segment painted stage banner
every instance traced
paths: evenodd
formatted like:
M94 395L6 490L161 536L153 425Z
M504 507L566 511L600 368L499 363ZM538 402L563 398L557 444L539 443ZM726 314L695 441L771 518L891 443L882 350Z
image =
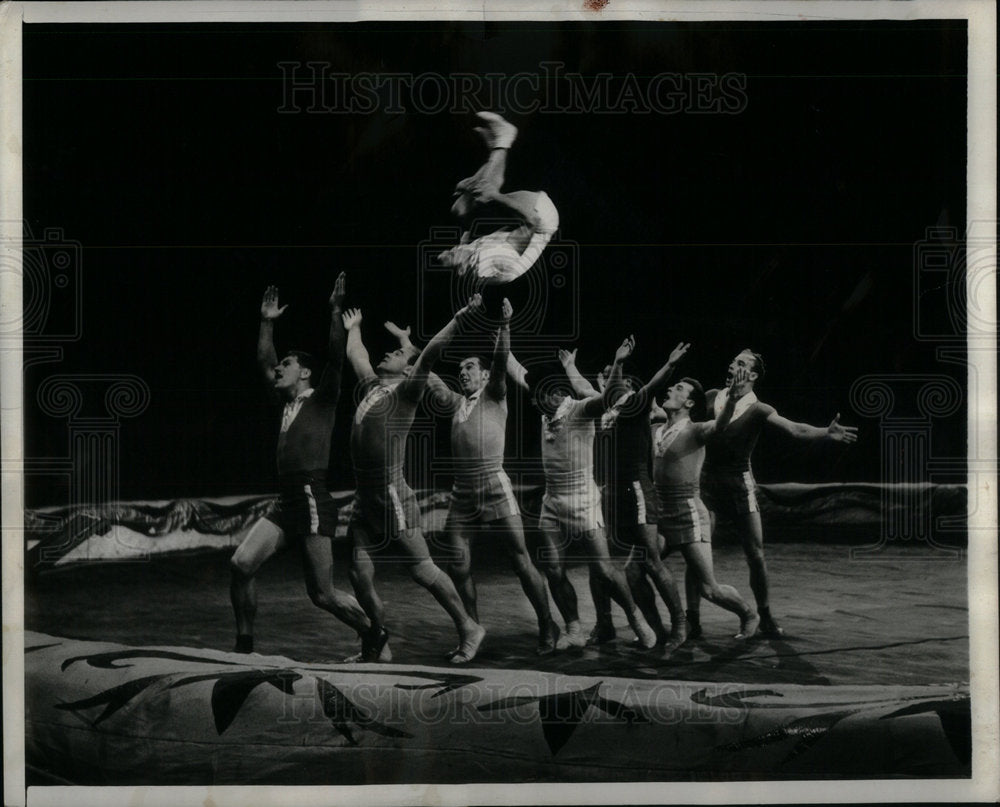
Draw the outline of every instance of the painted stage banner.
M166 553L233 549L256 520L273 512L277 497L257 495L216 499L184 499L154 502L119 502L102 505L81 505L25 511L27 570L34 571L85 561L135 559ZM866 483L812 484L783 483L759 485L758 498L767 527L769 540L844 541L876 542L887 523L904 515L908 522L927 522L926 532L950 545L966 545L967 492L964 485L886 485ZM448 507L449 491L417 490L424 532L432 535L443 530ZM540 486L515 485L515 491L528 528L537 522L543 490ZM329 493L340 512L334 539L345 539L354 491L340 491ZM934 523L950 523L947 534L940 534Z
M138 647L75 640L28 632L25 638L26 759L32 768L80 785L335 784L646 781L970 776L970 697L965 686L814 686L704 683L563 675L526 670L497 670L396 665L304 664L278 656L245 655L188 647Z

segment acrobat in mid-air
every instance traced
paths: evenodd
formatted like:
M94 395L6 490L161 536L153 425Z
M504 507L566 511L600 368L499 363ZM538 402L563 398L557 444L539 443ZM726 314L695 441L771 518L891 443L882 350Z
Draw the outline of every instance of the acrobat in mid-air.
M559 226L558 211L545 191L524 191L502 192L508 152L517 136L517 128L498 114L484 111L476 114L484 124L475 129L483 138L489 150L488 158L475 174L456 183L451 211L462 224L463 232L459 244L439 254L438 258L444 266L454 267L460 277L471 271L480 284L497 284L510 282L527 272L536 262ZM511 212L519 222L503 226L487 234L473 239L472 227L475 218L487 204L497 205Z

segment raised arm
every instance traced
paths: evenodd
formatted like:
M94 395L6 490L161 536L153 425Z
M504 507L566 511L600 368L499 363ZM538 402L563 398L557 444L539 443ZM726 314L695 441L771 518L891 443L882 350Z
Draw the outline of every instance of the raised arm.
M329 301L331 316L328 340L328 359L317 387L317 394L327 401L335 403L339 398L341 388L343 364L346 346L346 332L343 321L342 306L346 290L346 275L341 271L336 280Z
M376 375L370 363L369 355L362 341L360 327L363 317L360 309L355 308L347 310L342 316L342 321L347 333L346 346L346 356L360 382Z
M506 364L507 374L515 384L525 391L529 391L529 385L527 381L527 370L515 357L512 353L508 353Z
M580 398L588 398L600 394L598 390L580 373L575 363L577 349L570 351L563 349L559 349L557 354L558 358L564 369L574 392Z
M640 396L644 397L648 395L654 396L662 386L671 376L675 367L690 348L690 343L686 343L680 342L670 354L667 361L639 391Z
M818 427L803 423L795 422L778 415L775 410L767 417L766 422L776 427L787 434L798 439L809 440L829 439L837 442L852 443L857 440L857 427L849 427L841 425L839 421L840 416L838 412L828 427Z
M278 306L278 288L272 285L265 290L260 310L261 316L256 353L258 365L264 381L269 385L273 386L275 375L274 369L278 361L273 339L274 325L275 320L281 316L288 305Z
M485 389L486 394L496 400L502 400L506 395L506 371L510 349L510 323L513 313L513 308L508 298L504 298L502 302L502 322L498 332L490 369L490 377Z
M607 380L603 395L605 407L610 408L626 390L625 386L622 380L622 363L634 352L635 342L634 336L630 335L620 345L615 354L611 372Z
M445 382L434 372L429 372L427 376L427 393L433 398L431 405L436 414L452 414L458 407L463 396L451 390Z
M415 362L411 374L399 385L400 393L414 398L418 397L426 384L428 374L440 357L444 349L454 336L462 322L482 306L481 294L477 293L469 299L468 304L458 311L455 315L429 342Z

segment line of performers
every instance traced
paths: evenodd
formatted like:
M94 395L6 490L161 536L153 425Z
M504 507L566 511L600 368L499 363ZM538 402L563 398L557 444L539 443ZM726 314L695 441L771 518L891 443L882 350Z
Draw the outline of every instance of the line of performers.
M680 343L647 384L622 370L636 345L627 337L592 386L575 367L575 352L560 351L560 372L529 371L510 353L511 304L504 298L491 359L470 355L459 363L456 392L432 371L456 333L489 326L478 292L420 351L411 343L409 330L385 323L400 343L374 366L361 338L362 311L344 307L347 280L340 274L330 297L329 355L323 361L303 351L289 351L280 360L274 345L274 324L285 310L273 285L264 292L256 357L266 385L284 406L277 447L280 498L275 512L253 524L231 559L231 596L236 618L238 652L252 652L257 600L254 577L264 562L286 546L299 544L309 598L358 632L362 646L352 660L383 663L392 659L384 607L375 584L376 563L405 562L413 580L428 591L453 620L459 639L447 657L455 665L474 659L485 637L470 569L470 537L485 530L503 542L538 621L538 654L616 640L611 601L623 609L640 648L674 648L700 635L699 602L703 598L737 615L739 639L783 633L769 609L769 584L750 456L765 424L803 440L855 441L857 431L834 420L825 428L790 421L756 398L753 387L765 374L762 356L744 349L730 363L726 387L706 392L694 377L669 382L690 345ZM502 192L506 158L518 130L498 115L482 111L479 131L490 153L482 168L456 186L452 212L468 226L458 245L440 256L441 262L478 283L505 283L531 269L558 226L558 213L545 192ZM445 530L448 562L444 571L433 561L421 528L418 502L404 476L405 440L423 398L432 411L451 417L452 464L456 473ZM541 544L533 559L527 550L522 519L509 477L503 469L510 383L526 390L540 415L545 489L538 523ZM357 484L347 535L354 549L349 573L354 595L334 587L332 545L338 515L325 481L345 356L357 378L357 395L349 445ZM747 559L755 606L714 577L710 540L716 516L731 518L738 527ZM566 572L567 560L586 560L598 622L588 634L580 623L576 591ZM509 209L517 223L473 240L470 225L485 203ZM594 448L597 431L614 434L604 487L604 504L594 477ZM685 560L686 611L663 556L677 548ZM623 570L611 560L603 512L613 514L613 539L631 548ZM665 627L655 599L659 594L671 618ZM549 594L565 627L552 618Z

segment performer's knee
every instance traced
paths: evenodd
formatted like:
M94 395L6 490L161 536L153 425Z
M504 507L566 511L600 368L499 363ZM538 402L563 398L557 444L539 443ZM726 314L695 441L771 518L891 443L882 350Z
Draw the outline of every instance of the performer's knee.
M461 578L468 577L471 573L471 564L470 559L466 553L456 556L447 563L447 570L452 577Z
M254 570L252 565L247 558L238 551L233 554L229 561L231 575L236 582L243 582L249 579L253 576Z
M624 569L626 577L630 585L638 583L643 577L645 569L645 562L630 558L625 564Z
M430 558L419 561L410 567L410 574L412 579L421 586L428 587L432 586L438 580L441 573L439 569Z
M592 568L596 576L601 580L606 582L612 580L613 576L613 568L609 560L601 558L592 563Z

